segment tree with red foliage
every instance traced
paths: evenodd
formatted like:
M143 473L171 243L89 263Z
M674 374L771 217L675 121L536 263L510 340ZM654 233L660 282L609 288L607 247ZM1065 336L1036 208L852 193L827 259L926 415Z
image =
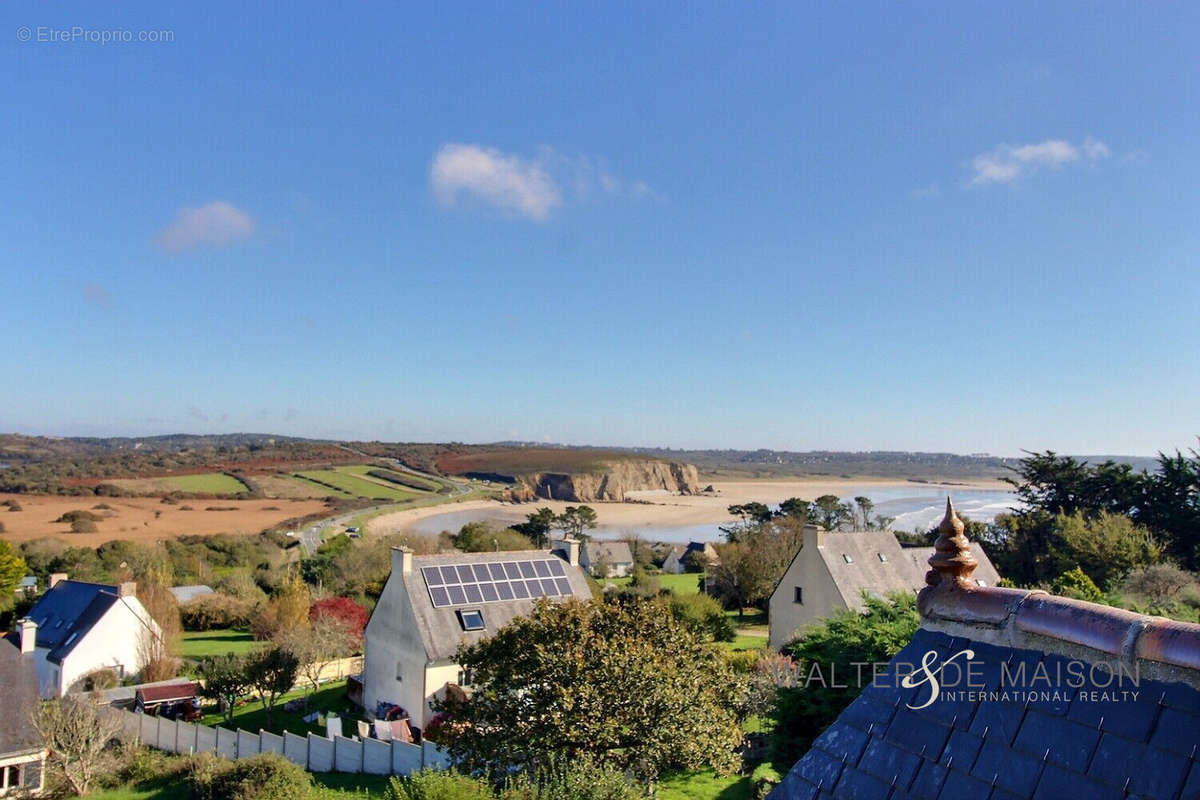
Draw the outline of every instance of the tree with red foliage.
M344 623L348 631L356 637L362 637L369 616L367 610L351 599L344 597L333 597L316 601L310 606L309 619L315 621L326 616L332 617Z

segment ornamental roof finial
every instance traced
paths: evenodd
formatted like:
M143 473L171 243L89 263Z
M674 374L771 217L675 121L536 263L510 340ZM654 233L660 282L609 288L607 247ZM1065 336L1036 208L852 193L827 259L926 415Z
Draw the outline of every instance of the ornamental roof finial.
M970 551L969 542L964 534L964 524L956 513L951 499L947 496L946 513L938 528L939 534L934 546L936 552L927 560L932 569L926 573L926 583L930 586L936 586L943 582L965 585L979 564Z

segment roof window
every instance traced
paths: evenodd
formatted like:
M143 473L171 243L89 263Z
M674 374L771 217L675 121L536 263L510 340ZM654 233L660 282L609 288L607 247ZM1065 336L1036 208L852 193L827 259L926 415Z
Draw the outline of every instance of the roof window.
M854 563L853 558L849 554L843 553L842 556L846 564L850 564Z
M484 619L480 610L476 609L465 609L457 612L460 623L464 631L479 631L485 629Z
M887 563L888 559L886 555L881 552L877 552L877 556L880 562Z

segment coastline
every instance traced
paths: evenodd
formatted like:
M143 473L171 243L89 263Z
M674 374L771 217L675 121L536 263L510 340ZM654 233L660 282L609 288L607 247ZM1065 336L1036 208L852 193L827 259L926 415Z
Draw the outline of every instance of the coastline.
M932 490L982 490L1005 491L1012 487L998 480L983 480L940 482L918 482L900 479L875 479L865 478L802 479L762 479L738 481L713 481L714 494L681 495L655 490L629 492L632 502L597 502L586 503L596 510L600 530L607 532L633 531L642 526L660 527L719 524L731 521L727 506L751 502L761 502L771 505L791 497L799 497L810 500L825 494L845 495L848 491L871 489L894 491L910 488L916 493ZM536 508L546 506L560 514L567 506L581 504L545 500L516 504L488 499L399 511L373 518L367 525L368 534L379 535L412 532L423 521L433 517L469 512L490 511L488 517L503 523L521 522Z

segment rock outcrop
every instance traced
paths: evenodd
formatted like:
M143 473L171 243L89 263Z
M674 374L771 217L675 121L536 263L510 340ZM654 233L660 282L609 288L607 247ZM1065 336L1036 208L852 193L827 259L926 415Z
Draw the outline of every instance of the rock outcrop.
M695 465L679 462L628 459L607 463L600 469L586 472L568 473L545 472L517 477L518 486L514 488L513 496L532 494L538 498L577 502L624 501L629 491L662 489L683 494L694 494L700 491L698 474Z

